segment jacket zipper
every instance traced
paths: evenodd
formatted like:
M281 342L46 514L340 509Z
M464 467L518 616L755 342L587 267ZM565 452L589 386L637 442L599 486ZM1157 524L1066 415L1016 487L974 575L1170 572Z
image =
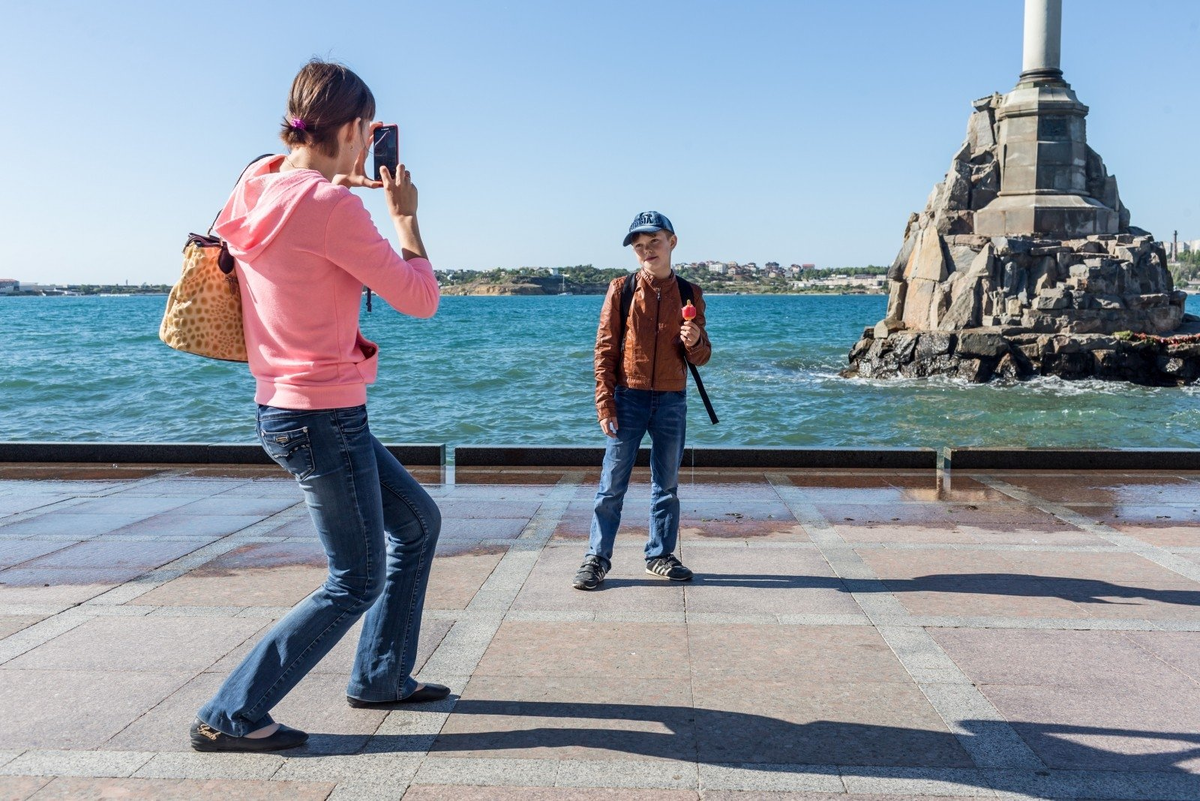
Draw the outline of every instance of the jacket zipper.
M651 389L653 392L655 388L655 380L657 373L657 349L658 337L660 326L661 298L661 289L656 287L656 312L655 321L654 344L652 360Z

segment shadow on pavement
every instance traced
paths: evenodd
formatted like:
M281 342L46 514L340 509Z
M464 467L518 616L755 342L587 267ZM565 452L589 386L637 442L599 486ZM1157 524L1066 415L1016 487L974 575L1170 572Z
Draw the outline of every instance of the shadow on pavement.
M584 749L722 765L767 772L834 773L880 777L911 777L916 770L953 771L953 780L989 788L1051 775L1051 771L1093 771L1140 786L1151 778L1126 775L1153 773L1172 779L1170 797L1200 798L1200 778L1184 765L1200 756L1200 733L1152 731L1025 722L963 721L963 739L949 732L821 720L801 724L752 713L678 706L458 699L447 725L430 746L431 735L393 735L372 737L371 752L422 752L429 747L431 755L578 758L554 753L529 753L542 749ZM978 753L1010 752L1014 729L1044 764L1028 760L1011 776L991 774L986 782L963 746ZM329 754L343 737L351 752L362 746L363 738L315 735ZM498 727L472 718L501 717ZM569 725L573 722L594 721L598 726ZM620 762L614 759L613 771L620 771Z
M694 579L682 586L793 590L798 589L829 589L853 593L902 592L932 592L1057 598L1081 603L1120 604L1108 598L1136 599L1179 605L1200 606L1200 590L1129 587L1101 580L1011 573L970 573L929 575L907 579L860 580L821 576L793 576L778 574L720 574L707 573L696 575ZM616 590L623 587L646 586L667 586L663 579L609 578L594 592Z

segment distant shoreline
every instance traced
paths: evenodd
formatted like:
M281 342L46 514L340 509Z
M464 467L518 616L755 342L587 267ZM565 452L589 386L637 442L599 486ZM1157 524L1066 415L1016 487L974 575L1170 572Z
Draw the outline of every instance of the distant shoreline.
M753 291L735 292L710 292L703 293L708 297L763 296L829 296L833 297L866 296L886 297L886 292L852 291L848 292L816 291L757 292ZM0 299L9 298L123 298L146 297L168 297L168 292L157 293L101 294L97 293L87 294L54 294L12 293L0 294ZM540 293L468 292L443 292L443 297L521 297L604 296L604 292L579 292L562 295Z

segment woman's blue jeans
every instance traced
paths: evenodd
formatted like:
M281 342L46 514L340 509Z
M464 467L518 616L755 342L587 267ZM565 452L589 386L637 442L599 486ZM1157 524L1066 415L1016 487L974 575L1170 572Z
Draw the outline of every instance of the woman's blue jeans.
M606 450L599 489L595 497L588 552L610 561L621 518L624 499L640 445L646 433L651 435L651 500L648 538L644 556L648 560L674 553L677 542L680 512L678 481L686 433L686 391L672 392L630 389L617 385L615 392L618 428L616 437L606 437Z
M283 617L246 657L198 714L200 720L228 735L240 737L274 722L268 712L320 661L361 616L365 615L347 695L367 701L396 701L415 691L414 667L426 587L441 524L441 515L433 499L370 432L365 406L329 410L301 411L259 406L258 435L266 452L298 480L328 559L329 573L325 583Z

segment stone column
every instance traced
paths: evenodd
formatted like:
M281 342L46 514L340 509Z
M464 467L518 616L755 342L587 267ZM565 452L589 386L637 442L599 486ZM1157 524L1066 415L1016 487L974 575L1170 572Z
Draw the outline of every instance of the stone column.
M1087 195L1087 167L1086 118L1089 108L1080 102L1064 78L1060 65L1062 21L1062 0L1025 0L1023 68L1016 87L1003 98L996 113L1001 179L999 196L977 212L974 219L974 233L989 236L1015 235L1065 239L1118 232L1120 223L1118 211Z
M1048 80L1063 80L1060 65L1061 41L1062 0L1025 0L1023 59L1020 83Z

